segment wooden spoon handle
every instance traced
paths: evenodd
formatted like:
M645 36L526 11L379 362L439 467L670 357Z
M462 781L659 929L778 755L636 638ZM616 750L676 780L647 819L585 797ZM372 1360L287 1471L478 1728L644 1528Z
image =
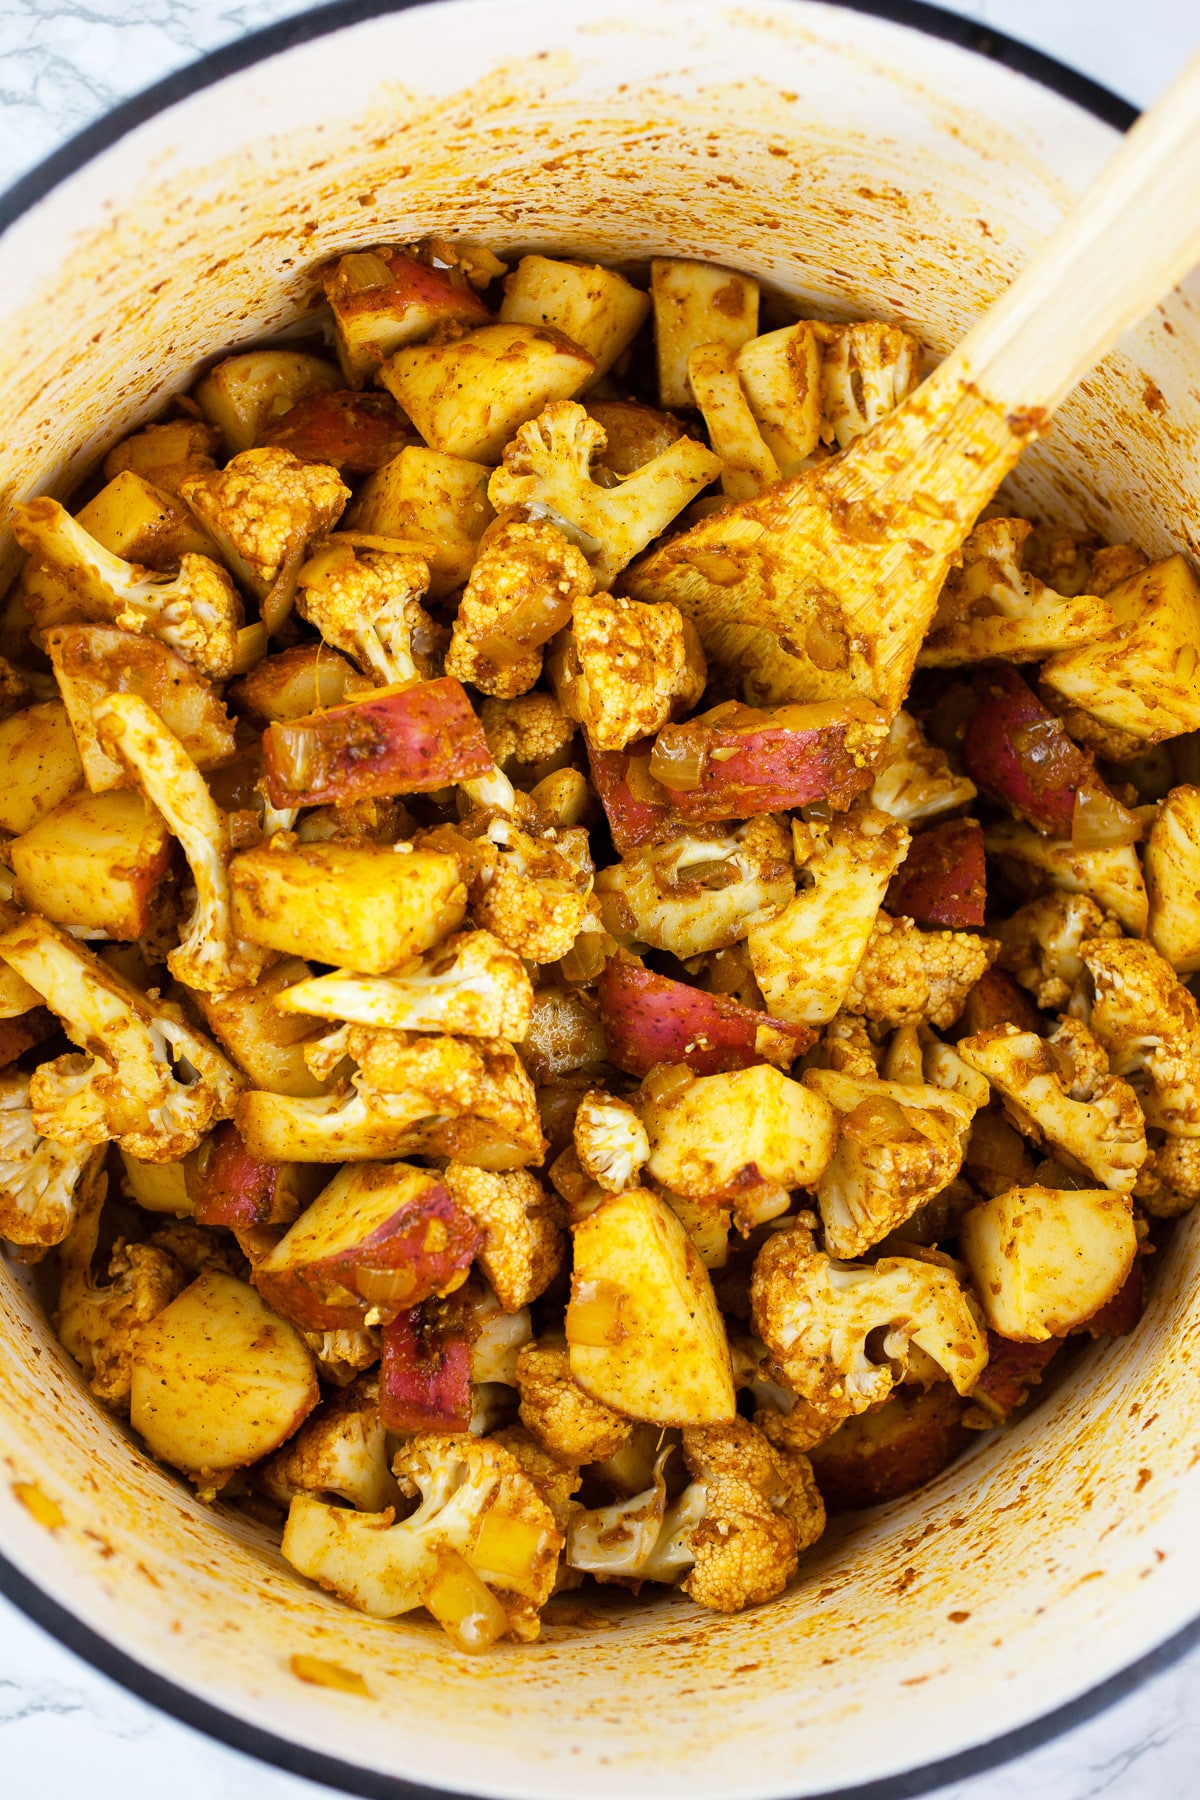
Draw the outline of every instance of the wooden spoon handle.
M1039 424L1128 328L1200 261L1200 55L1195 56L1154 107L1134 125L1097 181L1005 293L941 367L940 374L972 383L1007 412Z

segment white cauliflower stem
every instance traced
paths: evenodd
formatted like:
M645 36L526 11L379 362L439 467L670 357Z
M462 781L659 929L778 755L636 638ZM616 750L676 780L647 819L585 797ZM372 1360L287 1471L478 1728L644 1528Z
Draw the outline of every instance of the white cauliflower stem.
M293 984L278 995L274 1004L283 1012L421 1032L443 1031L467 1037L500 1038L516 1043L525 1037L533 1011L533 988L521 957L489 932L481 930L452 935L435 948L384 976L370 977L343 970Z
M499 512L508 507L527 508L531 517L548 517L576 540L590 561L598 586L605 587L721 470L720 459L698 442L683 437L611 488L600 487L591 477L591 464L608 443L605 429L574 401L555 401L535 419L522 426L504 451L504 464L491 478L488 497Z
M128 631L155 635L205 675L222 680L235 672L237 640L243 617L240 599L226 571L211 559L194 553L182 556L178 575L169 578L121 559L100 545L60 504L44 496L13 509L13 530L20 544L37 559L68 578L85 616L105 619Z

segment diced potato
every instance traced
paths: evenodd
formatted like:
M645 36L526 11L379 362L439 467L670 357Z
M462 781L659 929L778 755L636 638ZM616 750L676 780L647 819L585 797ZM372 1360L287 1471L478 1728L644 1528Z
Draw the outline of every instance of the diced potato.
M591 356L556 330L513 324L493 324L446 344L424 344L401 349L382 366L380 380L399 402L431 449L480 462L498 464L506 445L521 425L537 416L550 401L572 399L591 379L595 366Z
M688 377L696 405L704 418L711 446L725 465L721 476L722 490L731 500L753 499L766 485L778 481L781 471L759 428L736 370L733 352L723 343L697 345L688 358Z
M361 387L387 358L404 346L428 336L439 326L479 326L490 318L483 300L455 269L439 268L418 259L403 247L381 246L344 255L324 274L324 287L334 317L339 356L347 381Z
M0 722L0 827L10 832L23 834L84 784L83 769L65 706L57 702L48 702L23 709Z
M632 1418L665 1425L717 1424L735 1417L735 1397L726 1333L707 1272L678 1218L657 1194L635 1189L606 1200L575 1228L572 1291L566 1322L571 1374L588 1394Z
M688 408L692 403L687 362L694 348L707 343L720 343L736 353L757 331L759 291L757 282L724 267L691 261L656 258L651 264L651 290L653 302L660 403L665 408Z
M261 1459L289 1438L315 1406L320 1396L312 1357L298 1331L272 1313L252 1287L223 1273L209 1269L140 1332L133 1355L130 1420L155 1456L187 1472L217 1477Z
M342 655L322 644L303 644L265 658L253 671L235 684L230 695L237 705L260 720L270 722L295 720L374 690L375 683L358 672Z
M132 786L135 780L128 767L101 745L94 717L101 701L112 693L134 693L153 708L199 768L212 769L235 753L234 726L212 686L169 646L152 637L135 634L108 624L68 624L46 629L42 640L52 662L89 788L95 793Z
M680 1080L659 1099L652 1088L639 1105L652 1147L647 1169L657 1181L688 1198L751 1202L762 1187L778 1190L813 1186L833 1156L838 1134L834 1110L825 1099L768 1065L760 1064L731 1072Z
M150 425L114 446L108 453L103 464L103 474L110 481L127 469L143 477L157 488L176 495L179 482L188 477L211 469L214 465L212 453L220 435L214 427L201 420L181 416L177 419Z
M1186 975L1200 970L1200 786L1175 787L1163 800L1148 836L1142 859L1149 903L1148 935L1152 944L1178 973Z
M587 414L604 428L607 440L604 450L593 459L593 476L598 480L604 472L623 478L635 472L687 435L684 424L673 415L636 402L595 400L586 405Z
M120 472L76 514L80 523L99 543L127 561L158 570L173 569L185 554L216 555L212 540L198 527L183 503L133 470Z
M434 1173L402 1162L349 1165L340 1171L254 1271L254 1283L274 1308L305 1330L359 1329L371 1309L386 1318L459 1285L482 1242L481 1233Z
M421 446L409 446L365 482L347 524L364 533L401 537L414 527L430 536L437 545L428 555L432 596L441 598L466 582L484 531L495 515L486 493L490 472L485 465Z
M282 415L304 397L317 391L338 389L342 382L337 368L325 359L301 352L281 350L258 350L231 356L214 366L196 387L194 397L206 418L221 431L230 455L252 448L265 424Z
M211 1031L259 1090L300 1098L314 1097L325 1092L328 1085L310 1072L303 1056L304 1045L327 1029L324 1022L281 1012L274 1004L276 994L314 974L309 964L294 957L271 966L254 985L222 995L197 994L193 995Z
M507 278L499 315L501 321L554 327L587 351L596 363L594 380L605 374L634 338L650 313L651 299L614 271L598 266L573 263L532 255L522 258L515 272Z
M129 1195L137 1205L151 1212L170 1214L179 1217L191 1216L195 1210L195 1198L189 1187L188 1172L192 1158L166 1163L152 1163L139 1160L121 1148L120 1154L124 1168L125 1180Z
M724 1267L728 1259L728 1239L731 1226L730 1208L700 1203L664 1189L663 1197L683 1226L705 1267L710 1270Z
M736 354L735 367L762 436L785 478L797 473L818 447L821 427L821 355L814 332L805 321L752 339Z
M847 1419L830 1437L809 1452L818 1487L830 1513L839 1513L881 1504L902 1496L932 1479L971 1441L972 1432L961 1423L965 1404L949 1381L937 1381L928 1389L908 1385L897 1387L882 1407Z
M382 974L432 946L458 927L465 915L467 895L457 857L438 851L409 851L407 846L390 847L317 843L288 847L265 844L236 857L230 868L235 933L265 947L363 973Z
M1149 745L1200 728L1200 584L1185 558L1178 554L1147 567L1112 588L1106 597L1118 621L1116 631L1090 644L1055 655L1042 665L1040 678L1049 691L1107 726Z
M128 942L141 936L149 926L153 896L170 864L172 838L162 817L136 790L120 790L101 794L77 792L9 845L9 855L17 878L18 896L25 907L61 924L91 928Z
M771 1015L794 1024L819 1025L830 1021L845 1002L891 879L908 849L909 833L903 825L872 807L833 819L825 843L807 865L812 884L798 892L782 913L750 930L746 941L756 977Z
M1012 1188L969 1211L961 1223L959 1245L990 1328L1006 1338L1034 1343L1062 1335L1091 1317L1121 1289L1138 1250L1130 1196L1109 1190L1060 1191L1036 1185Z

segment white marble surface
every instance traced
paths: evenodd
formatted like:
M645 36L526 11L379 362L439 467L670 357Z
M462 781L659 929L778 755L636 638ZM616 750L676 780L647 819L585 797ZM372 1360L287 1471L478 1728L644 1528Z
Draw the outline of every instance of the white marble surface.
M257 1764L171 1721L95 1673L0 1600L0 1793L8 1800L64 1800L83 1791L89 1800L137 1800L160 1792L181 1800L312 1800L330 1791ZM222 42L308 8L298 0L0 0L0 187L120 99ZM989 1774L940 1790L944 1800L1194 1800L1200 1792L1200 1656L1200 1650L1104 1714L1040 1750ZM1079 68L1141 105L1151 100L1200 39L1200 7L1195 0L946 0L951 9L1024 39Z

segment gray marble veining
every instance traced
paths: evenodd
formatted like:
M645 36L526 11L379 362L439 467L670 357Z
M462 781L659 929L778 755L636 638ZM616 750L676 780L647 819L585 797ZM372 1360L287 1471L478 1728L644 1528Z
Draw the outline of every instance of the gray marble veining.
M89 1800L127 1800L162 1794L178 1800L316 1800L328 1790L257 1764L175 1723L90 1669L0 1599L0 1791L7 1800L66 1800L83 1791ZM250 30L308 9L303 0L38 0L0 0L0 187L114 104L195 57ZM944 1800L1192 1800L1200 1794L1200 1650L1097 1717L1037 1751L988 1774L940 1790ZM1191 0L977 0L944 0L950 9L1036 44L1142 104L1151 99L1200 39L1200 11Z

